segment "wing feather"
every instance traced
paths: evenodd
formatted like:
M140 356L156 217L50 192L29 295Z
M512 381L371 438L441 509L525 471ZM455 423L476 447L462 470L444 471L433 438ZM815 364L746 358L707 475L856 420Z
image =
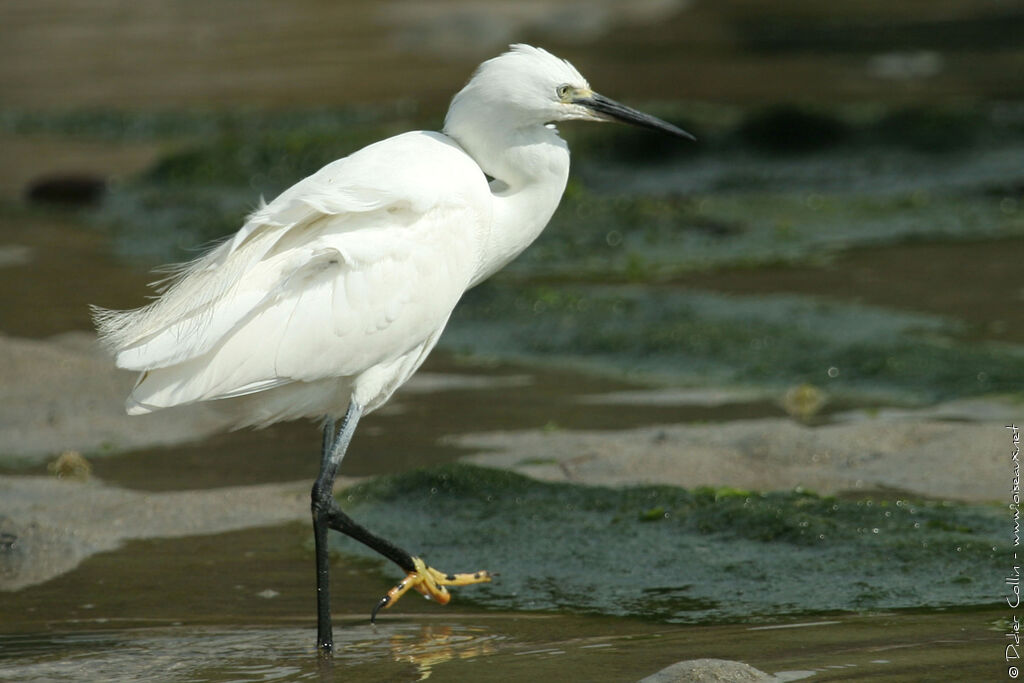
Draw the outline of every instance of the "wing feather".
M115 350L119 367L144 371L128 404L132 413L200 400L237 397L294 382L311 382L330 377L350 377L408 352L440 329L471 279L479 260L479 238L489 223L489 194L484 176L469 158L442 135L411 133L384 141L325 167L252 214L233 238L182 269L158 301L137 311L96 313L102 339Z

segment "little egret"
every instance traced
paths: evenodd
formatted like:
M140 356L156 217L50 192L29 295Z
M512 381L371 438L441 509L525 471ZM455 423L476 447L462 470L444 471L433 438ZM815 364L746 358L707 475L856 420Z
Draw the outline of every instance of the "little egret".
M236 234L193 262L183 265L159 290L162 296L143 308L127 311L94 310L101 340L115 354L118 367L141 372L127 403L128 414L139 415L182 404L216 400L239 428L299 418L324 418L321 466L311 494L317 575L318 647L327 653L333 646L329 598L327 529L339 530L395 562L408 574L372 611L391 605L411 588L444 605L451 598L446 587L490 581L489 573L449 574L430 568L420 559L360 526L341 510L331 493L336 475L360 417L379 407L417 370L434 347L462 294L506 265L536 239L555 211L566 186L570 153L553 124L562 121L620 121L693 139L682 129L595 93L574 66L539 48L514 44L508 52L482 63L448 108L443 132L409 132L375 143L324 167L254 211Z

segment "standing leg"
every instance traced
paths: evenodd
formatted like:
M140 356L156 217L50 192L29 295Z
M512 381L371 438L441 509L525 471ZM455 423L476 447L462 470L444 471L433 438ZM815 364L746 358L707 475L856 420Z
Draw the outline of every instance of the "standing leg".
M330 609L329 580L329 562L327 534L329 528L327 518L333 502L333 486L336 475L361 413L361 407L352 402L336 435L334 431L335 421L329 418L325 421L322 449L322 458L320 470L311 492L311 509L314 534L317 581L318 648L325 654L333 649L333 636Z
M323 430L321 456L323 463L332 449L336 434L336 420L330 417L326 417L324 421Z

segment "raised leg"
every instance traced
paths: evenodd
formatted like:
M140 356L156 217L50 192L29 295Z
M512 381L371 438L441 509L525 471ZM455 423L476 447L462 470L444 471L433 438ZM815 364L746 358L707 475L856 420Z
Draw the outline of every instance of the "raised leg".
M410 589L414 589L425 597L445 606L450 600L450 594L445 586L461 586L491 581L492 576L497 575L486 571L471 573L447 574L427 566L420 557L412 557L415 568L380 600L371 613L371 622L375 621L376 615L381 609L390 607Z
M328 654L333 650L333 634L330 610L329 565L327 534L329 529L337 530L360 542L393 561L407 573L406 578L387 594L372 611L371 621L381 608L391 607L410 587L441 604L446 604L450 598L445 585L462 585L490 581L490 574L484 571L473 574L446 574L426 566L424 562L387 540L373 534L353 520L341 510L333 496L333 488L336 475L362 412L361 407L353 401L336 432L334 420L329 419L325 422L320 471L311 491L311 509L314 533L317 574L318 647L321 653Z

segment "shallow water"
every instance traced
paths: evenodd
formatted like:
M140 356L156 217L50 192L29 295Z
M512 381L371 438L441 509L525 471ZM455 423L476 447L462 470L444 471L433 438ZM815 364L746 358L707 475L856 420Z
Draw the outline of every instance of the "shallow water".
M340 649L331 663L320 662L312 651L309 630L292 622L266 627L233 628L214 625L165 625L103 629L91 633L73 629L53 633L0 636L0 674L8 681L103 679L125 681L213 681L334 680L351 677L372 681L469 680L479 681L538 680L636 680L678 660L722 656L741 660L786 680L841 681L994 680L1003 673L991 653L1001 650L1000 635L994 631L998 612L980 610L936 615L888 613L851 617L828 615L770 626L722 626L695 628L669 628L560 615L529 617L513 614L458 614L435 618L384 619L375 627L348 618L339 622L335 641Z
M1020 276L1021 262L1024 257L1024 240L1008 239L970 243L944 244L903 244L880 249L851 250L824 265L727 269L683 277L676 281L679 285L737 294L756 294L766 290L842 298L891 309L924 312L967 323L961 334L969 338L991 339L1019 343L1024 342L1024 317L1015 314L1024 298L1024 291L1013 286Z
M876 611L858 615L826 613L716 625L674 626L660 621L590 616L569 612L531 613L484 610L465 599L474 588L460 589L446 608L407 598L372 627L367 620L372 601L388 587L388 581L362 561L344 555L333 560L337 654L332 671L323 669L315 655L311 550L305 525L290 525L196 538L134 542L117 551L93 557L70 574L4 597L0 613L0 678L11 681L104 679L113 680L231 681L314 680L356 675L367 680L499 680L572 678L576 680L635 680L679 660L703 657L739 659L769 672L791 672L791 680L860 680L991 679L997 675L1007 610L997 607L919 612Z

